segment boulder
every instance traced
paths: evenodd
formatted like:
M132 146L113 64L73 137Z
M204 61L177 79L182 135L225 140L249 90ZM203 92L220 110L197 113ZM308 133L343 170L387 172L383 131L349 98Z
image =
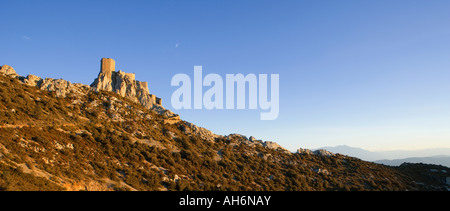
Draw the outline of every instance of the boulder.
M284 151L289 152L289 151L278 144L278 143L270 141L265 141L263 144L263 146L267 148L276 150L280 150Z
M318 149L320 150L316 150L315 149L314 154L320 156L324 156L329 157L334 155L334 154L324 149Z
M3 65L2 67L1 65L0 72L1 73L5 75L12 76L17 76L17 74L13 68L11 66L7 65Z
M309 149L303 149L301 148L297 150L298 155L299 154L303 154L312 155L313 153L314 152Z
M29 75L22 81L26 84L30 86L36 86L40 87L41 83L42 85L43 79L37 76L29 74Z

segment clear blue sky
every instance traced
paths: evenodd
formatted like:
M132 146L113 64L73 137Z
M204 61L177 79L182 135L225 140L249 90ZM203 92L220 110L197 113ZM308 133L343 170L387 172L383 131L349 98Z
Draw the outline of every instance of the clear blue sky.
M308 0L279 1L271 0L218 0L120 1L84 0L50 1L1 0L0 65L7 64L13 66L20 75L34 74L42 77L61 78L74 82L89 84L97 77L101 57L115 58L117 69L136 73L137 80L148 81L150 92L162 97L164 106L171 110L170 97L175 88L170 86L171 77L179 72L193 75L193 65L203 65L203 74L216 73L221 75L238 73L280 74L280 115L276 121L260 121L258 110L176 110L183 119L207 128L218 134L238 133L264 140L274 141L291 150L344 144L367 149L406 149L440 147L450 147L450 0Z

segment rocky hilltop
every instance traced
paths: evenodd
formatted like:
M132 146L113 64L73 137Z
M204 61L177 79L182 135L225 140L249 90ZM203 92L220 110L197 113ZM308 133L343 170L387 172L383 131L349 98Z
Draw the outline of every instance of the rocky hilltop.
M127 73L120 70L118 71L115 70L115 60L108 58L102 58L100 64L100 71L98 76L90 86L78 83L72 83L63 79L43 78L30 74L25 77L18 75L12 67L8 65L4 65L0 67L0 73L10 77L15 78L27 85L36 87L42 90L53 92L59 97L66 98L67 96L76 97L86 95L91 91L97 92L102 91L113 92L134 102L138 103L148 109L160 114L165 118L164 123L169 124L174 124L181 121L179 115L175 114L171 111L166 109L162 106L162 99L157 97L149 92L148 86L148 82L136 81L134 73ZM223 136L217 135L202 127L199 127L186 121L186 126L182 129L194 134L200 135L204 140L213 141L218 138ZM269 148L286 150L275 142L258 140L256 143ZM114 102L110 102L113 107L114 109ZM250 142L254 142L251 136ZM117 115L113 116L117 119Z
M25 77L18 75L12 67L7 65L3 65L0 70L0 73L12 77L17 78L24 83L30 86L35 86L43 90L55 92L57 97L65 97L69 94L86 94L89 90L100 91L111 91L140 104L147 108L172 119L179 120L179 116L168 110L162 106L162 99L157 97L149 92L148 83L135 80L135 73L126 73L120 70L116 73L115 68L115 60L108 58L102 58L100 72L98 76L90 86L77 83L72 83L63 79L43 78L30 74Z
M135 80L135 73L126 73L120 70L117 73L115 70L115 61L110 58L103 58L101 61L101 69L99 75L91 85L94 90L99 91L97 90L111 91L116 93L123 97L129 98L136 102L138 102L142 105L147 108L156 110L163 109L162 104L162 100L154 95L149 93L148 83Z
M135 75L115 70L114 59L102 59L99 76L91 85L75 84L62 79L41 78L33 75L19 76L11 66L3 65L0 69L0 190L289 190L447 190L450 186L450 169L442 166L430 165L405 164L398 167L391 167L321 150L315 151L300 149L295 153L290 152L274 142L264 141L238 134L217 135L206 129L182 120L176 115L162 107L161 100L150 94L147 83L135 81Z

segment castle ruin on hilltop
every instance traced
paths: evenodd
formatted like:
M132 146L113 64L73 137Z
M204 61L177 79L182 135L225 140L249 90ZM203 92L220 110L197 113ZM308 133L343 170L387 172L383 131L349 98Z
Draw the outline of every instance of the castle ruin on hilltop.
M130 98L146 107L150 108L154 105L161 106L162 100L154 95L149 93L148 83L135 80L135 73L126 73L120 70L117 73L115 70L115 61L110 58L101 58L101 68L100 72L98 76L91 85L91 87L97 90L101 90L110 91L114 92L124 97Z
M18 75L13 68L7 65L0 66L0 74L15 78L27 85L36 87L42 90L53 91L56 93L56 97L65 97L69 94L86 94L86 91L99 91L101 90L114 92L135 102L140 104L146 108L156 112L176 122L179 122L179 116L170 111L165 109L162 105L162 100L154 95L149 93L148 83L135 80L135 73L126 73L120 70L116 73L115 68L115 61L110 58L102 58L98 76L90 86L84 84L72 83L63 79L42 78L30 74L26 77Z

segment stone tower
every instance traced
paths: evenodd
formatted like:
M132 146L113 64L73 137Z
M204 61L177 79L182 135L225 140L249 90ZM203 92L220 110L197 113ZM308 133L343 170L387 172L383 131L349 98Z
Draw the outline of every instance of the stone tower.
M109 58L102 58L101 63L101 72L107 73L105 72L115 72L115 61L113 59Z

